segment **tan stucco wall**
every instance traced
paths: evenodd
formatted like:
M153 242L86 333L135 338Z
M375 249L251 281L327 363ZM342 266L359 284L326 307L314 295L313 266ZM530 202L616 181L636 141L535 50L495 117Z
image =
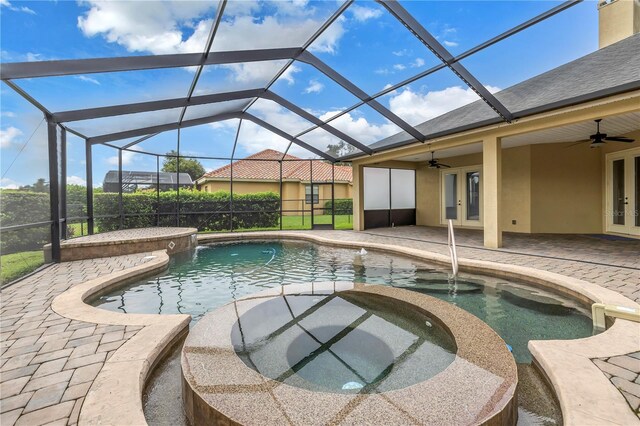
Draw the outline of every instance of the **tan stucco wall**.
M616 0L612 2L599 7L599 48L602 48L635 34L640 32L640 0Z
M590 149L588 145L569 147L572 143L540 144L532 146L531 159L531 167L532 233L602 233L602 170L601 151L597 149Z
M502 157L502 227L504 231L517 232L530 232L531 224L530 207L531 203L530 192L530 146L504 149ZM417 173L417 224L427 226L440 226L440 170L427 168L427 163L420 163ZM466 155L442 159L442 162L453 167L461 167L477 165L482 166L482 153ZM512 225L512 220L516 220L516 224Z

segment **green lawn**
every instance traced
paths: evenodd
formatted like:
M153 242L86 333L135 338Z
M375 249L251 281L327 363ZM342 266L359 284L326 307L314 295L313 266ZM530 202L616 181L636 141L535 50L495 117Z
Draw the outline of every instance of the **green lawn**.
M0 256L0 283L3 284L10 282L35 270L40 266L44 264L44 256L42 251L25 251L27 252L22 252Z
M311 215L306 215L304 216L301 215L297 216L282 216L282 228L287 230L304 229L311 229ZM353 229L352 216L350 215L335 215L335 229ZM317 224L331 224L331 215L315 215L313 221Z

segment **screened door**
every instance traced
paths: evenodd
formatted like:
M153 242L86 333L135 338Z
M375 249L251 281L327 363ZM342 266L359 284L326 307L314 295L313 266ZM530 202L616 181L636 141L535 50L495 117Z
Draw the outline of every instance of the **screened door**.
M308 185L307 187L305 196L307 204L311 206L312 229L334 229L333 187L333 184L329 183L317 183L319 184Z
M631 235L640 235L640 147L629 150L621 151L607 155L606 179L606 231L608 232Z

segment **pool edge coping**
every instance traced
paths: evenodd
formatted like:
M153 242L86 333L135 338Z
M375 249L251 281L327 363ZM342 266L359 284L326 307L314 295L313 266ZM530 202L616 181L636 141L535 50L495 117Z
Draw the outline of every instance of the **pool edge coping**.
M93 383L81 408L79 422L83 424L146 424L142 403L142 395L147 379L155 364L165 352L188 328L190 315L122 314L94 307L85 303L92 295L120 285L128 279L163 270L170 260L166 250L152 252L155 258L141 265L115 272L77 285L57 296L52 303L52 309L64 317L97 324L144 326L139 332L125 343L105 364ZM560 403L565 425L601 424L604 420L614 424L627 424L638 421L621 394L590 359L620 355L640 350L640 343L628 338L640 334L640 324L617 319L611 328L596 336L573 340L529 341L529 348L535 361L549 381ZM586 303L620 304L640 308L638 304L618 293L595 284L562 275L533 268L493 262L459 258L461 270L490 274L498 277L513 278L562 293ZM262 240L301 240L336 247L374 250L441 264L450 264L447 256L424 250L385 244L332 239L293 231L260 231L245 233L198 235L198 243ZM575 366L580 366L579 372L573 371ZM575 387L586 382L589 386Z

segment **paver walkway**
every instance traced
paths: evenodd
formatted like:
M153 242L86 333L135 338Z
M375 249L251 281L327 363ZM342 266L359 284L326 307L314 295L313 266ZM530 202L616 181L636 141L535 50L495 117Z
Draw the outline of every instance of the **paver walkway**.
M135 266L145 262L145 254L132 255L55 264L1 291L0 308L0 422L1 426L50 424L76 425L82 403L93 381L109 358L118 348L138 331L141 327L101 325L63 318L52 311L51 302L55 297L73 286L105 274Z
M135 266L145 262L145 254L77 261L53 265L0 292L0 422L2 426L51 424L70 425L76 424L84 397L107 359L125 342L139 331L141 327L108 326L67 319L55 314L51 309L52 300L70 287L105 274ZM571 276L598 284L622 293L633 300L640 301L640 241L609 241L591 237L569 236L537 236L506 234L504 249L488 250L482 247L482 234L475 231L457 231L458 253L460 257L523 265ZM446 254L446 230L435 228L407 227L391 229L381 229L364 232L342 231L308 231L327 238L394 244Z

